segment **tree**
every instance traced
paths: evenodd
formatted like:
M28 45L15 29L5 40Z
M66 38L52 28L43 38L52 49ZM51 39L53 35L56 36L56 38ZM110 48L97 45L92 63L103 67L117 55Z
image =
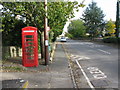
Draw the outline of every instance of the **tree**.
M3 14L5 17L6 18L5 14L6 16L7 14L11 17L13 15L14 20L17 15L21 15L21 16L26 18L26 20L25 24L28 26L34 26L40 29L39 30L41 33L44 29L44 19L45 13L44 6L44 2L18 2L20 3L16 2L4 2L0 4L4 5L2 10L4 11ZM48 5L48 18L49 22L48 22L51 29L56 35L57 32L61 33L61 32L62 31L58 32L63 29L64 25L69 17L70 18L74 17L73 13L74 15L73 9L76 9L82 5L81 3L79 6L77 2L49 2ZM56 29L59 30L57 31L56 32ZM56 37L58 35L57 33Z
M43 37L41 33L43 32L43 28L44 28L43 24L44 22L44 18L43 18L45 14L44 9L44 4L43 2L39 3L35 2L3 2L1 3L3 7L1 11L2 13L3 21L5 17L6 22L5 20L6 23L2 23L3 25L2 24L3 28L2 26L3 29L2 34L3 38L2 42L3 40L3 45L11 45L15 46L17 45L21 47L21 29L26 26L34 26L38 28L39 36L38 41L40 41L40 45L41 49L39 48L41 51L41 55L45 55L42 53L44 52L43 49L44 48L43 45L42 39L43 39L42 36ZM20 22L24 24L25 25L21 25L19 22L17 25L15 24L16 18L18 15L21 16L21 17L26 19L25 21L19 20L16 21L22 21ZM14 35L17 35L17 39L16 41L16 37L14 37ZM18 27L20 27L19 30L19 34L18 31ZM8 36L9 37L4 37L4 36ZM17 29L14 28L17 27ZM43 59L43 56L42 57Z
M106 26L106 30L107 32L110 36L114 36L115 30L115 25L111 19L107 22Z
M84 24L82 20L75 20L71 21L71 22L68 27L68 33L72 35L73 38L79 38L84 36L86 32L85 31L85 26L82 24ZM70 36L70 35L69 34L69 36Z
M116 5L117 10L116 15L116 24L115 22L116 26L116 33L115 31L116 37L119 37L120 27L120 0L117 1L117 7Z
M73 9L77 9L79 6L77 2L49 2L48 5L48 18L49 24L48 24L50 27L52 32L54 32L53 42L54 41L55 41L57 36L61 34L62 33L62 29L63 29L65 24L68 18L69 19L74 17L74 13Z
M2 11L1 9L3 20L8 20L9 22L9 23L5 21L7 23L3 23L2 27L3 29L2 31L4 36L6 34L10 36L10 38L6 38L5 42L8 41L10 40L8 39L12 39L12 43L14 43L15 39L16 38L12 37L13 35L13 33L9 33L9 31L13 32L13 30L17 30L14 28L17 27L15 23L16 20L15 19L17 15L20 15L21 17L26 19L25 22L21 21L24 25L23 24L21 28L25 26L34 26L38 28L40 30L38 31L41 38L39 41L41 41L41 50L42 50L41 52L43 52L42 48L43 49L45 47L42 47L43 45L43 39L44 23L45 10L44 7L44 2L2 2L1 4L3 7ZM77 2L49 2L48 5L48 17L47 17L49 21L48 24L49 25L51 29L50 33L54 33L54 38L51 39L55 39L58 35L62 33L62 31L61 31L64 26L64 25L68 18L70 18L74 17L73 12L74 14L73 9L80 7L79 6ZM19 39L15 42L21 42L21 39ZM15 34L18 34L16 31ZM18 37L21 38L21 36ZM19 23L18 26L20 25ZM19 43L18 45L20 45ZM10 19L7 19L8 18Z
M100 28L100 27L104 22L103 18L104 18L105 15L104 15L102 10L100 10L102 9L97 7L97 3L95 2L93 2L90 4L89 5L86 9L82 15L84 17L82 19L84 20L86 27L87 25L86 31L92 36L90 37L94 37L98 35L98 28Z
M20 3L16 2L5 2L1 3L3 6L3 10L2 8L3 12L1 13L3 13L3 17L7 18L6 17L6 15L9 15L11 17L13 15L14 20L16 16L19 15L26 18L25 24L28 26L34 26L38 28L39 28L39 29L41 33L44 29L44 19L45 13L44 6L44 2L18 2ZM73 9L77 9L79 6L77 2L49 2L48 5L48 21L49 19L48 25L50 26L51 30L56 31L54 30L58 29L62 30L68 18L70 18L74 17L73 13L74 15Z

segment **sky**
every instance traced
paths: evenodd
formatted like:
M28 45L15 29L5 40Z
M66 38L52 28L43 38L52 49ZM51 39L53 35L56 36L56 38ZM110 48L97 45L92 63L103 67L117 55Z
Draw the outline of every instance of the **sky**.
M83 11L87 8L85 7L89 7L88 6L92 1L96 2L98 7L102 9L100 10L103 10L103 12L105 15L104 19L105 21L109 21L111 18L113 22L114 21L116 20L116 8L117 0L85 0L84 3L86 6L83 8L80 7L79 10L79 12L75 12L74 16L75 14L75 17L70 20L73 20L78 19L82 17ZM67 27L69 26L70 22L69 20L68 23L67 21L63 29L63 34L62 32L63 36L66 31L67 33ZM78 3L82 2L84 0L68 0L71 1L78 1Z
M107 16L105 16L104 20L108 20L107 21L111 19L114 21L116 20L116 6L117 0L84 0L84 2L85 5L87 5L83 8L80 7L79 10L79 12L75 12L75 17L72 19L78 19L83 16L82 15L83 11L87 8L85 7L88 7L88 3L89 4L93 1L97 3L97 6L101 8L102 11L103 9L103 13ZM64 0L67 1L78 1L76 2L81 3L83 0ZM1 9L1 5L0 7Z
M116 20L116 6L117 0L85 0L84 3L86 6L83 8L80 7L79 10L79 12L75 12L75 18L73 19L79 19L82 15L83 11L87 8L85 7L88 7L88 4L92 3L90 2L92 1L96 2L98 7L102 9L100 10L103 10L103 13L107 16L105 16L104 20L108 20L107 21L111 19L114 21ZM72 1L78 1L79 3L83 0L69 0Z
M89 5L92 1L96 2L98 7L102 9L100 10L103 10L103 12L105 15L104 20L107 21L111 19L113 20L111 21L115 21L116 19L116 6L117 0L85 0L84 3L86 6L83 8L80 7L79 10L79 12L75 12L74 16L75 14L75 17L70 20L72 20L81 18L84 10L86 9L87 6L88 8L88 3ZM67 26L68 26L70 22L69 21L65 23L67 24L65 25L63 30L66 31L67 31ZM68 1L78 1L76 2L80 3L84 0L65 0Z

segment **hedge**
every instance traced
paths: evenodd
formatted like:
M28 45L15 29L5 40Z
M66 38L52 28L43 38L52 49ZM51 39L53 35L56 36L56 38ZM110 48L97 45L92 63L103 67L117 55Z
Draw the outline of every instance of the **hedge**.
M104 39L103 37L103 42L106 43L113 43L120 44L120 38L112 37L105 37Z

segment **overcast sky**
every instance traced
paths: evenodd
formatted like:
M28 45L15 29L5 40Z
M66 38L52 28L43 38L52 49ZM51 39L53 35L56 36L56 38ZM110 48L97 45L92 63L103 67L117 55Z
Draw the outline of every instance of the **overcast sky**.
M112 19L114 22L116 19L116 6L117 0L93 0L93 1L97 3L97 6L101 8L102 11L103 9L103 13L107 16L105 16L104 20L108 20ZM84 4L87 5L83 8L79 8L79 12L76 12L75 15L76 17L73 19L77 19L81 17L83 12L86 8L87 6L88 8L88 4L90 4L92 0L87 0L85 0ZM72 1L76 1L80 2L83 0L69 0Z
M114 22L116 19L116 6L117 0L85 0L84 3L86 6L83 8L79 8L79 12L76 12L75 14L75 18L73 19L79 19L82 15L83 11L87 8L85 7L88 7L88 4L92 3L90 2L92 1L96 2L98 7L102 8L100 9L104 11L102 12L106 15L104 19L104 20L108 20L112 19ZM64 0L67 1L78 1L79 3L83 1L84 0ZM1 9L1 5L0 7Z
M75 18L72 19L78 19L83 16L82 15L83 11L87 8L85 7L88 7L88 4L92 3L90 2L92 1L96 2L98 7L102 9L100 10L103 10L103 13L107 16L105 16L104 20L108 20L107 21L111 19L114 21L116 20L116 6L117 0L85 0L84 4L87 5L83 8L79 8L79 12L76 12L75 14ZM67 33L67 28L70 22L69 21L67 22L66 23L63 29L65 33L66 31ZM68 0L71 1L78 1L79 3L83 0Z

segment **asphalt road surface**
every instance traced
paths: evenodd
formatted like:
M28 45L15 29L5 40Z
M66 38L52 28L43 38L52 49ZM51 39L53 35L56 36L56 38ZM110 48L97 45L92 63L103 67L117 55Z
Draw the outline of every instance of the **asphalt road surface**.
M69 54L72 60L75 61L82 71L85 78L88 83L88 85L92 88L118 88L118 74L119 76L118 69L118 48L116 48L108 46L101 44L96 44L92 42L79 41L75 40L68 40L68 41L63 43L64 48L65 47Z

